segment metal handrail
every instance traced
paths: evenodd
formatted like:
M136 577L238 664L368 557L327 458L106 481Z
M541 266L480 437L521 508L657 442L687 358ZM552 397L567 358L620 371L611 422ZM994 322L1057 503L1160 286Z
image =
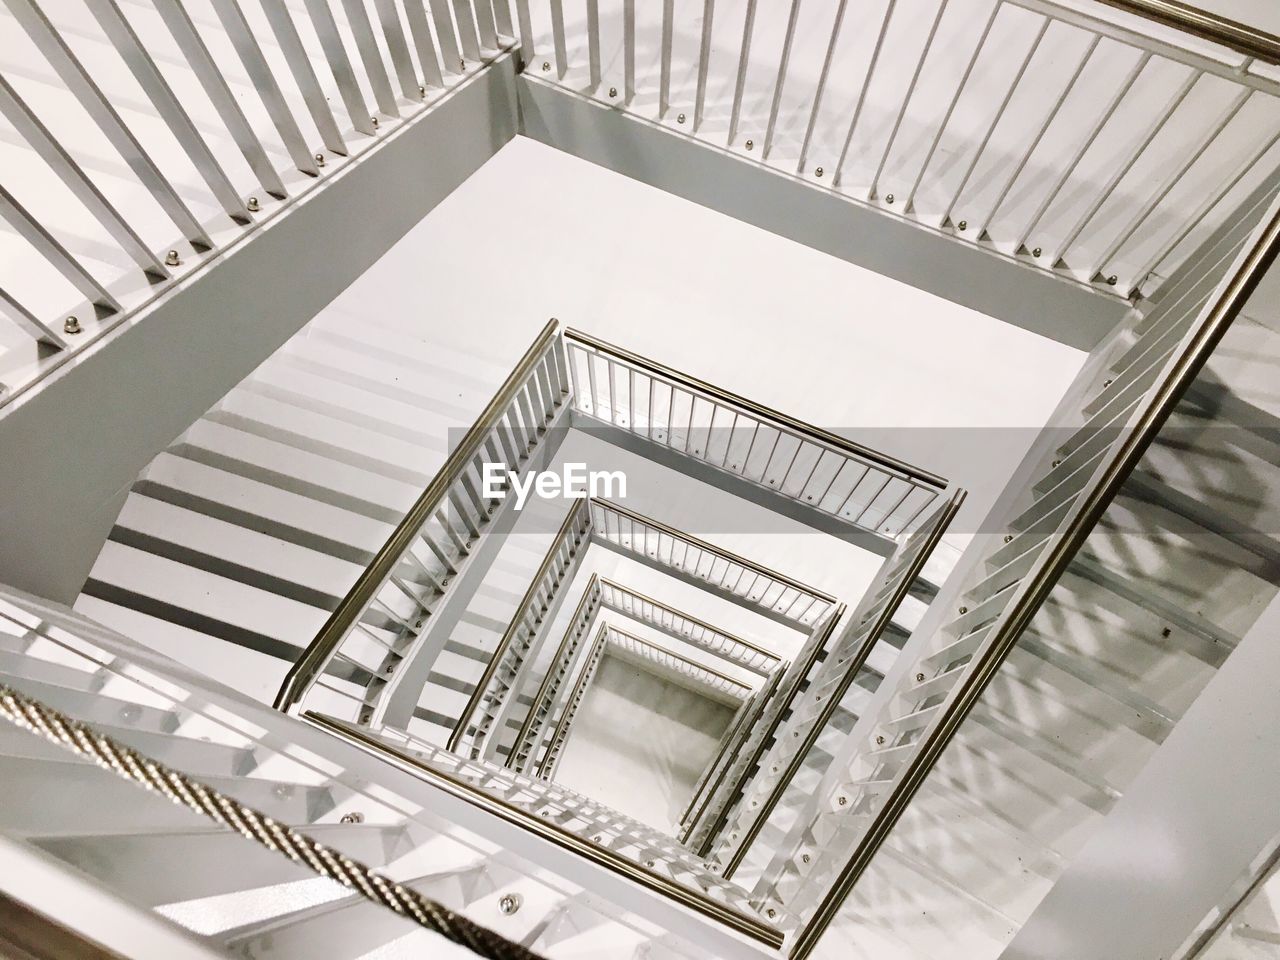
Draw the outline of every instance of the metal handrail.
M732 908L605 848L592 843L563 828L544 819L530 816L520 808L484 792L417 759L404 754L366 732L339 721L308 711L302 718L329 733L431 783L451 796L465 801L506 822L522 828L562 849L581 857L645 888L668 898L693 911L771 948L780 948L784 942L783 933L759 919Z
M742 796L752 771L763 759L770 743L799 693L801 685L819 659L844 611L843 603L829 614L804 659L793 663L789 669L795 680L786 691L777 694L781 699L776 707L765 705L773 714L748 762L742 769L729 795L729 799L718 812L714 823L701 844L701 853L705 856L713 841L725 824L734 805L734 798ZM715 797L715 792L709 794L695 821L700 820Z
M1225 47L1243 55L1274 65L1280 65L1280 37L1262 30L1176 0L1095 0L1104 5L1153 21Z
M778 572L656 520L628 509L613 501L596 498L591 501L606 511L615 513L667 535L674 539L686 542L700 549L735 563L757 574L771 579L803 594L825 602L833 606L837 601L835 597ZM598 532L595 538L600 539Z
M547 744L547 749L538 765L536 774L539 779L544 778L558 742L562 736L567 736L567 727L577 699L582 695L592 669L592 664L602 653L602 649L605 642L605 625L602 624L583 661L583 665L568 696L564 701L565 705Z
M637 591L601 576L600 581L601 586L610 588L649 604L654 607L728 640L733 644L743 647L772 661L772 665L769 669L755 668L742 664L744 668L765 676L782 660L779 656L751 642L713 626L705 621L687 614ZM635 616L613 604L602 599L603 604L629 616ZM690 641L696 645L696 641Z
M763 421L772 421L809 440L834 452L876 465L886 471L940 491L946 488L948 480L913 465L797 419L761 404L713 385L705 381L592 336L574 328L566 328L563 335L565 341L579 344L615 358L684 387L692 393L700 393L730 407L738 407Z
M611 624L606 624L605 628L609 643L626 651L627 645L611 636L616 635L637 646L647 648L672 659L688 665L696 673L704 673L733 687L737 687L745 691L744 696L737 699L744 700L752 693L749 686L706 666L674 652L664 646L636 636ZM702 681L708 686L715 687L710 681ZM725 691L730 697L735 695Z
M722 871L723 877L731 878L781 800L783 794L799 771L806 757L833 716L874 646L878 642L964 501L967 492L960 489L942 509L929 530L923 545L899 578L887 601L880 603L880 610L851 660L843 669L839 682L830 694L768 796L754 816ZM880 585L878 577L872 584L867 597Z
M707 784L693 795L682 819L683 829L680 838L682 842L688 842L707 806L719 790L728 772L732 766L732 761L726 757L726 762L720 765L713 782ZM762 716L769 703L770 698L778 688L790 664L785 664L779 670L775 671L761 691L758 707L751 712L757 716ZM738 732L745 735L747 729L744 725ZM696 806L697 814L693 813Z
M582 511L587 510L587 530L590 528L589 500L584 499L577 502L567 513L539 567L533 577L497 647L491 656L447 742L447 750L456 751L471 716L479 705L499 666L514 642L516 636L524 624L527 612L533 604L559 553L559 549L574 529ZM511 695L517 694L513 688Z
M443 466L407 513L286 675L273 704L276 710L286 711L295 706L324 669L335 650L359 619L393 571L419 530L440 507L454 483L461 477L502 414L515 399L525 381L555 339L559 322L552 318L544 327L447 459Z
M566 655L580 620L599 596L599 585L600 579L597 574L593 573L557 649L549 667L540 684L527 715L519 730L512 749L507 757L505 765L510 768L517 762L517 755L537 720L536 716L539 704L549 692L557 664L562 662ZM536 751L536 744L531 748Z
M960 680L953 695L910 759L906 761L901 779L867 829L858 846L796 938L788 956L794 960L809 956L847 897L1027 627L1063 575L1188 388L1280 254L1280 202L1270 204L1269 217L1238 255L1233 275L1220 286L1207 313L1166 368L1166 372L1094 478L1020 587L986 647L975 656L973 668Z

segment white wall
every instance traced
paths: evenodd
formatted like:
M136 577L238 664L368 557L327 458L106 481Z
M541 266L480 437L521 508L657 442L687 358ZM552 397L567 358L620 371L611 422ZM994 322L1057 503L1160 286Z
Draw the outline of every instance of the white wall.
M616 657L606 655L601 661L557 766L556 781L663 831L673 833L701 773L712 758L719 739L734 714L729 707L696 694Z

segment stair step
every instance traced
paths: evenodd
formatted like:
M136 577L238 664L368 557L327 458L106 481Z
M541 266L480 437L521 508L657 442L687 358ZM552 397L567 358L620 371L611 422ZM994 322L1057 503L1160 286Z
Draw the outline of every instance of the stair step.
M178 830L159 830L131 833L66 835L31 839L34 844L122 892L132 902L150 906L186 901L306 879L314 876L311 870L228 829L212 826ZM356 824L315 824L298 828L300 833L371 867L382 867L406 841L402 827Z
M391 522L371 519L366 516L250 478L166 451L158 455L144 472L135 490L225 520L365 566L390 535L394 526Z
M331 609L348 591L363 570L362 566L196 511L131 492L112 532L112 539L214 573L324 609ZM148 543L132 542L121 534L126 532L144 537Z
M211 634L210 624L224 624L230 629L219 635L271 655L292 661L327 621L329 612L222 576L204 572L123 544L107 541L91 573L91 579L128 591L139 599L130 606ZM154 599L165 606L147 604Z

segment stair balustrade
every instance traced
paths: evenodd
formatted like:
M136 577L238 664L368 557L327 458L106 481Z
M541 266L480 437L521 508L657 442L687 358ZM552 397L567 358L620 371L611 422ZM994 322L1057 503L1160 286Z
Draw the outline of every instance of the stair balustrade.
M1153 292L1280 159L1280 85L1272 68L1280 62L1280 38L1213 14L1162 0L1105 0L1094 9L1042 0L882 3L867 20L842 0L823 3L689 5L624 3L601 17L596 2L587 3L587 16L565 16L560 0L518 0L519 26L526 81L556 87L831 194L974 245L1002 258L1129 297Z
M0 373L0 405L11 400L103 334L134 317L196 271L214 266L222 254L348 168L399 128L423 116L515 46L510 5L479 0L408 0L401 11L389 0L375 4L376 20L361 3L309 1L298 11L272 0L218 0L211 5L215 20L194 16L180 0L152 0L141 11L115 0L86 0L90 18L73 18L57 5L34 0L5 0L13 51L30 46L42 75L75 99L68 115L102 133L107 155L84 158L79 140L56 133L63 118L41 107L41 90L26 83L27 65L0 79L0 109L44 172L74 199L74 210L52 193L12 182L0 189L0 217L21 238L20 269L6 278L0 311L25 337L23 345L9 344ZM148 201L124 211L99 185L98 170L121 165L128 191ZM109 254L85 256L84 232L100 231ZM182 157L154 138L151 123L161 124ZM105 68L92 46L111 50L120 59ZM204 104L182 95L189 86L200 88ZM245 196L241 164L249 170L250 195ZM238 63L222 62L222 49L233 52ZM146 99L140 113L132 81ZM197 179L174 170L186 162ZM261 114L268 123L258 128L249 117ZM169 238L157 250L155 236ZM175 54L156 54L170 44Z

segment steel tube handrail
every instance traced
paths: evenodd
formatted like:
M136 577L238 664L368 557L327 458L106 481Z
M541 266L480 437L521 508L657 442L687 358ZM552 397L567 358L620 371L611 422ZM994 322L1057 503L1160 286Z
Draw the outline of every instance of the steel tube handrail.
M737 407L765 422L772 421L812 442L858 460L872 464L886 471L941 490L947 486L947 480L934 474L830 432L803 422L771 408L708 383L700 379L634 353L573 328L566 328L563 334L565 340L613 357L659 378L670 380L690 391L702 394L728 407Z
M455 752L466 728L469 719L480 703L502 660L510 649L519 630L523 627L528 610L534 602L544 580L551 570L561 547L568 538L582 510L587 509L587 527L590 528L589 500L579 500L567 513L539 567L533 577L510 622L479 680L448 740L447 750ZM516 695L516 691L512 688L511 695Z
M1280 37L1254 27L1209 12L1178 0L1095 0L1106 6L1126 12L1217 44L1249 57L1274 65L1280 65Z
M721 873L727 879L731 879L754 841L762 830L789 785L799 771L806 757L831 719L874 647L885 631L965 499L965 491L958 491L935 521L925 543L898 581L887 602L883 602L873 624L841 676L840 682L829 696L767 798L753 818Z
M783 698L751 758L738 777L731 793L731 798L718 813L714 824L701 844L700 854L706 856L719 832L723 829L734 806L734 797L742 798L753 769L762 762L768 751L771 738L775 737L784 717L792 708L803 682L818 661L820 655L825 649L837 623L841 619L844 609L842 604L830 613L818 639L804 660L792 664L790 669L798 672L796 681L785 694L777 694ZM696 818L701 819L706 809L706 803ZM708 795L708 804L714 799L714 793Z
M506 759L505 766L511 769L517 761L517 756L522 745L531 732L536 720L538 705L549 692L556 665L562 661L578 627L579 621L598 594L600 579L597 574L593 573L546 672L536 693L529 711L518 732L513 748ZM536 743L532 747L536 751Z
M682 819L684 826L680 840L686 843L696 828L698 821L704 814L708 805L717 793L732 765L732 760L727 760L718 770L713 782L694 794ZM759 717L768 707L770 698L781 683L789 664L785 664L775 672L761 692L761 698L757 707L751 712ZM746 732L744 726L738 733ZM693 814L696 805L697 813Z
M562 849L585 859L645 888L662 895L734 931L774 949L782 946L784 936L779 930L758 919L726 905L630 860L604 847L592 843L544 819L531 816L516 806L475 788L470 784L416 759L405 755L366 732L334 719L309 711L304 714L304 719L321 729L377 756L381 759L428 782L452 796L465 801L506 822L522 828Z
M711 632L751 651L772 660L774 668L782 660L779 656L751 642L713 626L705 621L682 612L635 590L601 576L600 580L601 586L606 586L650 604L655 607ZM748 669L766 676L771 670L755 669L743 665L744 669ZM632 615L617 607L602 600L603 604L628 616Z
M807 596L816 598L834 606L837 602L835 597L815 589L789 577L668 525L628 509L612 501L595 497L591 502L600 505L602 509L616 513L636 522L649 527L674 539L686 542L700 549L723 558L762 576L768 577ZM594 532L595 539L607 542L607 537Z
M536 775L540 780L546 771L557 742L568 733L567 727L575 700L583 693L591 670L592 663L602 652L602 648L605 641L605 625L601 624L596 636L582 662L582 669L580 670L568 697L564 701L564 707L547 743L547 750L537 765Z
M837 876L815 912L800 931L788 955L793 960L808 957L880 847L1021 636L1057 584L1174 409L1280 253L1280 200L1270 204L1269 219L1239 255L1234 273L1213 298L1213 305L1171 364L1129 429L1116 441L1117 446L1025 580L973 668L960 681L954 695L920 749L907 761L898 788L891 792L854 853Z
M334 651L358 621L392 572L420 529L439 508L453 485L461 476L503 414L556 337L558 321L552 319L547 323L450 455L443 466L407 513L287 674L273 704L275 709L287 711L298 703L312 682L320 675Z
M702 671L732 686L741 688L746 691L743 701L750 696L751 688L746 684L725 675L715 670L672 651L668 648L659 644L646 640L610 624L605 624L606 634L615 634L640 646L647 647L688 665L698 671ZM607 642L622 646L615 640L609 638Z

